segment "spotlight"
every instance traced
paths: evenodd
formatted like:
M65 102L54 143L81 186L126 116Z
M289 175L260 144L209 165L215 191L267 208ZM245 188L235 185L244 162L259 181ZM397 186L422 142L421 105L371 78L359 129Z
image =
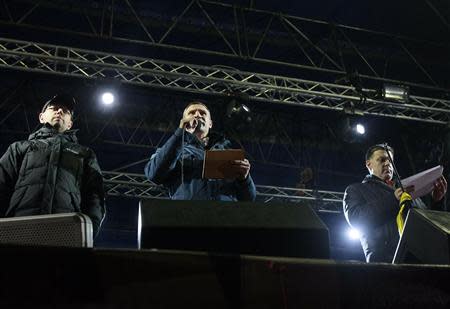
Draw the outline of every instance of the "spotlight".
M404 103L408 102L409 98L409 87L407 86L402 85L384 84L382 90L382 97L386 100L396 101Z
M248 124L252 121L250 108L246 105L242 103L235 99L232 99L229 103L227 107L226 115L228 119L232 122L236 123L243 124L243 125Z
M365 126L363 124L359 123L357 123L355 127L356 132L361 135L364 135L365 133Z
M249 107L244 104L238 102L236 99L232 99L228 105L226 114L228 118L239 118L239 120L242 120L246 122L251 122L250 111Z
M350 228L347 233L349 238L353 240L355 240L359 239L361 235L359 231L359 230L352 228Z
M350 143L355 143L362 142L365 138L366 132L367 134L366 128L362 121L362 117L351 115L346 115L342 122L342 138L345 142Z
M114 103L115 98L113 93L109 92L104 92L101 96L101 102L105 105L112 105L110 104Z

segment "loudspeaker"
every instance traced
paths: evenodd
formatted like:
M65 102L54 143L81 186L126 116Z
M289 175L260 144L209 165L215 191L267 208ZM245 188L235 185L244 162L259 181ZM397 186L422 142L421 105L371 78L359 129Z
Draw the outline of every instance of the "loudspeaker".
M449 238L450 232L450 213L444 212L419 209L411 209L408 214L405 224L404 231L399 241L393 261L394 264L401 263L430 264L450 264Z
M65 214L57 214L4 218L0 219L0 244L28 245L51 246L74 247L93 247L93 240L92 223L89 217L80 213L67 213Z
M329 258L329 238L327 228L310 207L306 205L283 203L237 202L201 201L183 201L153 199L140 201L138 229L138 242L140 248L153 249L170 249L213 252L220 253L313 258Z

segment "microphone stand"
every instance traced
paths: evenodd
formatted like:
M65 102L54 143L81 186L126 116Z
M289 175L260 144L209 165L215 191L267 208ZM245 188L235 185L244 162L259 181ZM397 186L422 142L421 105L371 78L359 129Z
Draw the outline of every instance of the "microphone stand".
M397 170L392 157L390 153L388 144L384 142L383 146L388 156L388 158L390 162L393 167L393 171L394 171L393 175L395 179L394 181L398 187L399 187L403 190L401 191L405 191L403 185L402 185L400 176Z
M403 192L400 198L400 203L399 205L400 209L396 219L397 225L399 232L400 236L402 235L404 228L405 222L412 204L411 196L409 194L404 197L404 194L407 193L402 185L400 176L393 161L393 159L389 151L388 144L384 142L383 146L388 156L389 160L393 167L395 182L402 190Z

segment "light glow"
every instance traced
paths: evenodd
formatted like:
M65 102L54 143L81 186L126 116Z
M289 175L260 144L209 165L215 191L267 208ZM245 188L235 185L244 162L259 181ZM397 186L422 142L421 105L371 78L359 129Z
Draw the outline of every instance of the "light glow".
M106 105L110 105L114 102L115 98L113 94L110 92L106 92L101 95L101 97L102 103Z
M356 132L361 135L364 135L365 133L365 129L364 125L363 125L359 123L357 124L356 125Z
M348 237L353 240L356 240L360 238L361 234L357 229L350 228L348 231Z

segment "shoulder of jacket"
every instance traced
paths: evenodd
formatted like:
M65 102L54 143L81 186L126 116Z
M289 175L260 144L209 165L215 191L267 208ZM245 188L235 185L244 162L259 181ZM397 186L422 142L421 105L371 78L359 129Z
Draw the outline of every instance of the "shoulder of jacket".
M353 183L349 185L348 185L346 189L351 188L356 188L361 187L365 185L365 183L357 182L358 183Z
M358 192L363 190L367 187L367 183L365 182L363 183L354 183L347 186L345 190L345 193L358 191Z
M18 152L25 152L30 146L32 144L31 141L27 140L23 140L21 141L17 141L12 143L9 148L13 151Z

